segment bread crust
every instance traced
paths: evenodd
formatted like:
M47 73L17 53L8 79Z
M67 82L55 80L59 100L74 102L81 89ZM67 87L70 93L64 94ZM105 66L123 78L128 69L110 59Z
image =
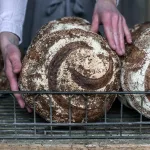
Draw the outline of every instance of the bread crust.
M122 66L121 75L121 84L123 91L149 91L150 89L150 84L149 86L150 80L150 39L150 22L146 22L141 24L135 25L135 26L131 31L131 32L133 39L133 44L131 45L127 45L126 48L127 53L122 62L123 62ZM146 117L150 118L150 105L149 103L150 99L149 95L139 94L129 94L125 95L126 100L131 106L133 108Z
M23 61L23 66L20 77L20 89L26 91L76 91L80 92L89 91L118 91L120 87L119 76L120 78L120 64L119 59L115 52L111 50L104 38L103 38L97 34L91 32L86 29L83 30L84 24L80 23L83 27L77 28L76 22L72 22L72 28L61 29L57 26L55 31L51 32L49 27L43 26L37 35L32 42ZM39 95L35 95L35 103L34 101L34 96L25 94L24 97L26 104L33 108L35 104L36 112L41 116L48 121L50 121L50 102L52 105L52 109L51 109L53 121L60 122L69 122L69 102L71 109L71 122L85 122L86 112L87 110L87 115L88 121L93 121L103 116L105 112L105 106L107 111L110 109L117 95L104 95L100 94L90 95L49 95L43 94ZM73 18L67 18L71 20ZM52 23L48 23L49 26Z

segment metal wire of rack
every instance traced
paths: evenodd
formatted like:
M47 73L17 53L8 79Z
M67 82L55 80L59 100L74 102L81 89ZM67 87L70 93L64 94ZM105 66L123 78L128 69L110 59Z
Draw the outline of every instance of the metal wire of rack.
M150 120L144 117L141 113L137 113L135 110L125 107L120 101L116 100L113 105L110 111L106 112L106 108L104 117L95 122L75 123L71 123L71 121L68 123L57 123L52 120L52 116L50 116L50 122L46 122L46 121L36 114L35 109L30 115L26 110L19 107L13 94L15 93L26 94L85 94L142 94L150 94L150 92L144 92L140 91L132 92L57 92L43 91L45 92L39 91L29 91L31 92L23 91L19 92L5 91L0 91L0 135L0 139L150 139ZM69 119L71 119L71 107L69 107ZM87 112L86 115L87 118Z

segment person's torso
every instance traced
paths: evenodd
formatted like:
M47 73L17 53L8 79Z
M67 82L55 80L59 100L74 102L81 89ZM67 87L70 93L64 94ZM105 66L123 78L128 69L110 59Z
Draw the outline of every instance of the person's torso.
M22 46L25 50L28 47L32 39L40 28L41 28L41 26L52 20L53 20L67 16L75 16L80 17L86 19L91 22L95 3L95 0L43 0L45 1L39 0L34 1L32 0L28 0L27 10L26 15L24 26L23 37L23 41Z

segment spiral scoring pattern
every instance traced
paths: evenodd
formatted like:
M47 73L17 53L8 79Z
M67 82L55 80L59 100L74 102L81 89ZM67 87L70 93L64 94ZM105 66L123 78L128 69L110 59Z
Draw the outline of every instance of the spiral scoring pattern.
M106 42L102 37L97 34L87 31L91 28L84 28L85 26L87 27L87 21L83 20L79 18L64 18L60 20L62 20L68 20L63 22L65 29L60 27L57 20L57 27L51 33L51 29L46 25L41 29L29 48L26 56L23 61L23 67L20 78L20 86L21 90L35 90L68 91L117 91L119 88L119 77L120 73L119 64L119 59L117 55L111 50ZM42 95L38 95L35 102L36 108L36 112L40 114L44 118L48 121L50 121L50 97L53 105L52 111L53 115L53 120L60 122L67 122L69 118L69 99L71 99L70 103L71 103L72 114L71 118L73 122L80 122L84 121L85 115L85 108L87 104L87 110L88 121L92 121L104 115L104 109L109 110L111 106L115 99L116 95L48 95L44 94ZM24 95L25 100L27 104L31 107L33 107L33 95ZM85 103L85 99L89 99L88 100L86 105ZM78 20L78 22L73 22L74 19ZM53 21L53 27L56 25ZM66 27L69 23L69 28ZM52 23L50 22L48 26Z
M147 23L140 24L135 26L131 31L132 31L133 43L132 45L128 45L126 49L127 49L127 53L125 59L124 57L123 64L121 74L121 81L122 89L125 91L149 91L150 89L150 41L150 22L145 22ZM127 94L129 95L125 95L126 100L132 107L145 116L149 118L150 118L150 97L149 95L131 94Z

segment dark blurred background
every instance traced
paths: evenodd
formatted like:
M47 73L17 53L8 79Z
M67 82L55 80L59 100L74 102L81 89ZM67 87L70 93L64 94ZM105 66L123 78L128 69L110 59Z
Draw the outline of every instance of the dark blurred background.
M27 49L32 39L37 31L41 26L43 24L51 20L54 20L55 17L53 16L49 17L49 9L48 5L44 5L42 0L28 0L27 10L26 15L24 26L23 37L23 43L21 44L21 48L23 49ZM150 0L120 0L120 2L118 8L123 15L126 19L127 23L129 27L133 27L135 24L150 20ZM91 22L91 17L93 9L95 2L94 0L87 0L87 5L88 3L91 8L88 8L88 10L91 15L86 16L85 18ZM57 12L61 15L57 17L60 18L62 14L63 17L63 12L61 8L58 8ZM77 15L80 16L80 14Z

